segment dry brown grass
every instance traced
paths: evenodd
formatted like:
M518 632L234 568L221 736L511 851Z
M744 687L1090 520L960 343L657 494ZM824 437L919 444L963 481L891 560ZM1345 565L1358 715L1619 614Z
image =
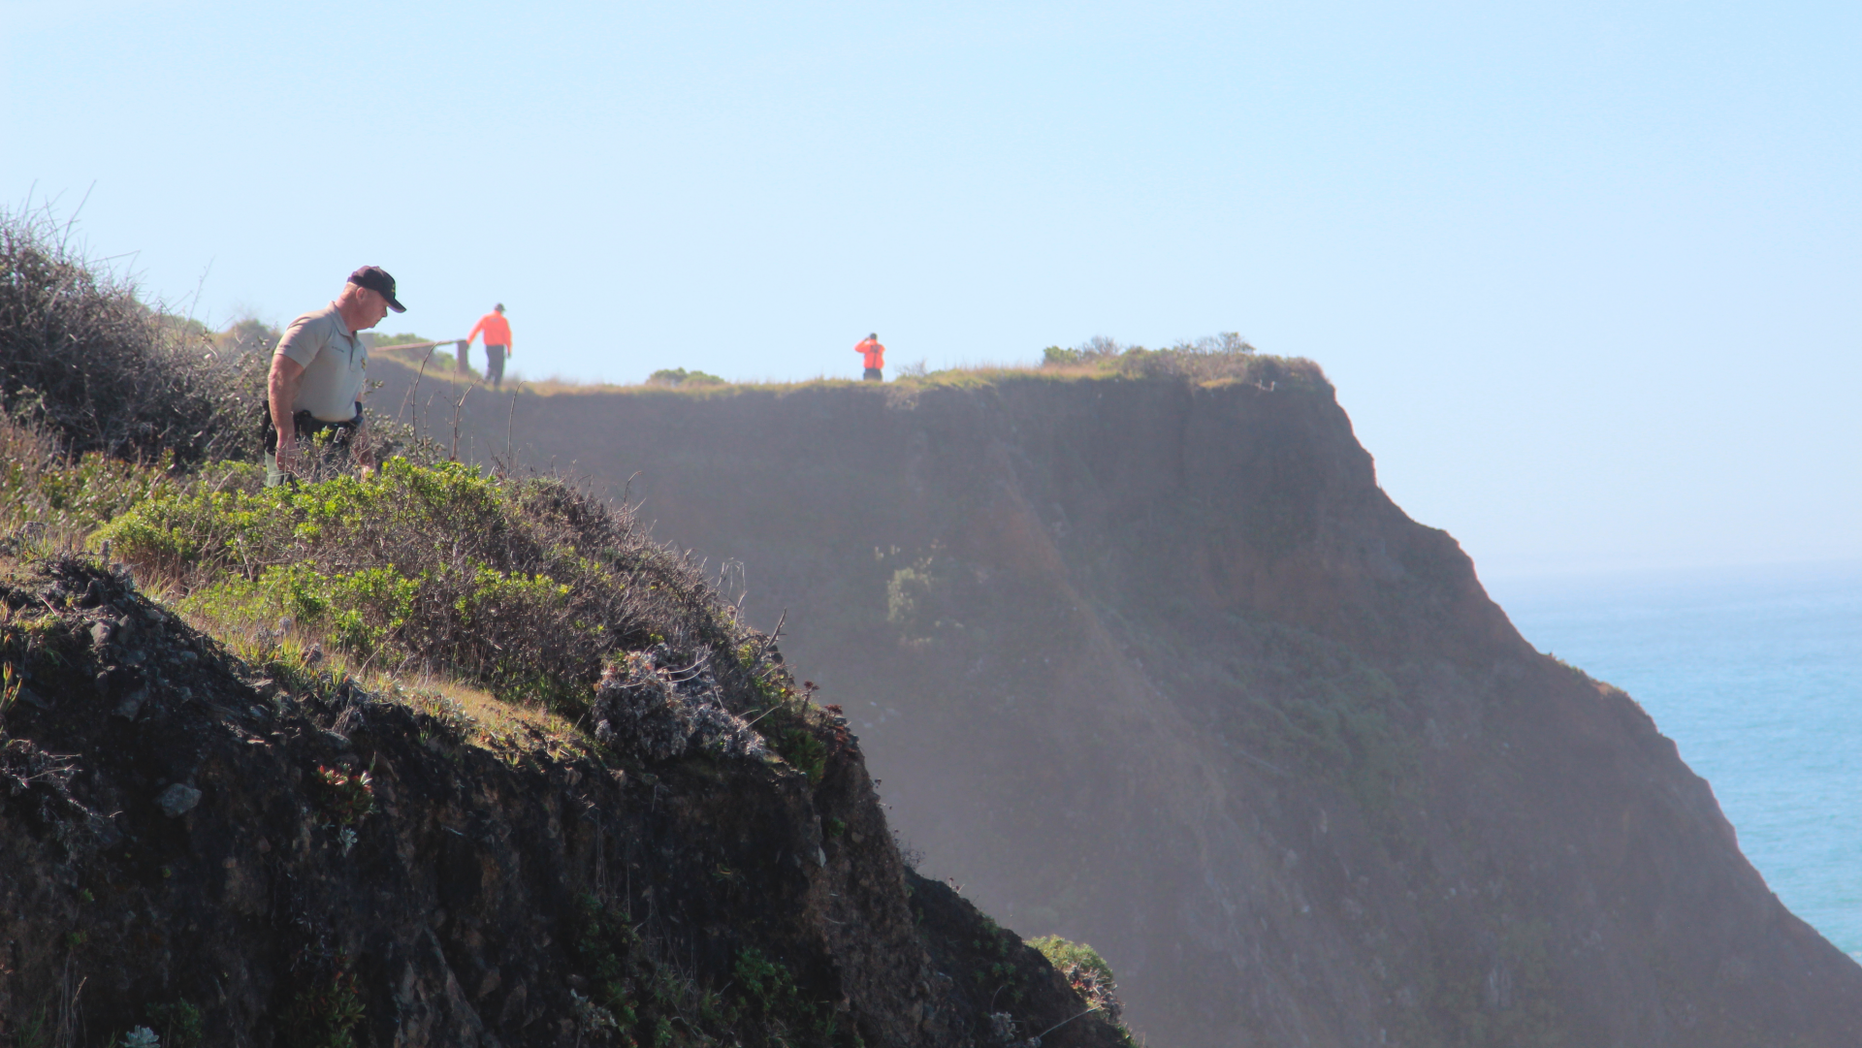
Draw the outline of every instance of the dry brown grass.
M1084 381L1147 378L1177 378L1208 386L1245 382L1269 387L1277 385L1312 387L1327 384L1322 370L1313 361L1258 353L1242 342L1226 346L1215 340L1200 340L1158 350L1104 343L1112 348L1080 354L1071 359L1024 363L970 362L922 374L898 374L885 383L868 383L853 377L821 375L799 379L767 378L676 386L660 382L621 383L581 381L555 374L539 379L523 379L513 374L506 377L505 388L543 396L581 396L599 394L670 396L705 399L759 392L782 394L819 389L844 388L882 391L921 391L942 388L977 388L1008 381ZM462 379L442 378L449 389ZM417 368L419 361L403 362Z

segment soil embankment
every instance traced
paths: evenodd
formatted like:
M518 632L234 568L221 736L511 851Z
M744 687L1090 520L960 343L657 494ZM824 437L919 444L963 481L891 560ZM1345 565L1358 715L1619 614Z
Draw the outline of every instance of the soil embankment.
M1862 970L1781 906L1743 856L1711 793L1631 698L1531 649L1484 593L1467 558L1448 534L1411 522L1384 494L1329 385L1265 360L1257 380L1200 385L1179 379L1078 380L1004 376L959 387L835 385L690 393L640 391L468 396L460 413L465 442L572 469L641 503L660 540L745 564L749 612L765 627L787 610L788 651L849 714L903 835L1017 932L1090 940L1117 969L1131 1022L1158 1044L1729 1046L1862 1044ZM406 403L410 377L385 364L378 408ZM434 402L421 421L445 430L450 410Z

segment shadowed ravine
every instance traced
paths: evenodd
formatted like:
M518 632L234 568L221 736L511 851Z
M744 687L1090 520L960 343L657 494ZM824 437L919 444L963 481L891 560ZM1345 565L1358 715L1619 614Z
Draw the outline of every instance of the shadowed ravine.
M766 629L786 612L784 649L848 712L897 827L940 875L1024 936L1054 933L1094 943L1117 969L1131 1024L1159 1045L1851 1045L1862 1042L1862 970L1781 906L1743 856L1711 793L1631 698L1531 649L1489 599L1452 537L1409 520L1383 493L1330 388L1310 365L1263 360L1249 379L1200 386L1182 378L1070 380L1008 374L955 386L837 385L711 392L472 393L461 411L462 438L477 452L511 443L521 461L569 467L641 505L658 539L744 565L749 618ZM384 361L374 404L393 416L412 375ZM445 429L450 411L433 401L421 423Z

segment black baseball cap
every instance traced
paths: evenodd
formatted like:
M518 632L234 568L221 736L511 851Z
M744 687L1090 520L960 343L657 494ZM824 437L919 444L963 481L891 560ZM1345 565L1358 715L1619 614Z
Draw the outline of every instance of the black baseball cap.
M348 282L382 294L393 311L398 313L407 311L395 296L395 279L379 266L365 266L357 269L348 278Z

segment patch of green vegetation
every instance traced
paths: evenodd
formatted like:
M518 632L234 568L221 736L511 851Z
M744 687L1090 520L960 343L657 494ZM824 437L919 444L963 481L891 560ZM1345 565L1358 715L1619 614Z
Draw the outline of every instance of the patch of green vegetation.
M48 1005L41 1005L37 1013L22 1021L18 1027L15 1037L16 1048L50 1048L52 1034L49 1025L50 1010Z
M257 489L262 485L263 469L252 463L217 463L188 472L179 466L171 453L163 452L147 463L132 463L93 452L71 458L49 429L0 417L0 535L15 535L14 546L22 545L20 533L29 528L42 556L77 545L85 535L147 498L204 490Z
M1089 945L1051 935L1027 941L1027 945L1040 952L1068 983L1084 1002L1104 1015L1115 1027L1123 1045L1136 1048L1136 1043L1122 1020L1122 1005L1118 998L1115 977L1110 966L1097 951Z
M639 1022L631 989L628 961L639 951L640 939L618 911L604 906L594 895L584 894L578 899L578 918L572 947L592 984L590 998L609 1010L613 1020L623 1028L631 1028Z
M825 773L830 751L829 743L821 738L823 714L810 702L808 690L797 692L793 678L783 666L769 661L765 645L746 643L739 646L736 652L738 662L762 708L748 714L773 750L788 763L804 774L812 785L818 784Z
M56 615L31 607L16 609L7 605L0 605L0 658L6 659L9 665L29 663L42 654L57 654L59 650L70 645L71 641L66 623Z
M149 1025L158 1033L163 1048L200 1048L204 1037L204 1016L200 1009L187 1000L183 998L170 1003L151 1006L148 1010Z
M753 947L738 950L729 979L722 991L660 959L654 945L638 934L619 909L585 893L578 901L573 952L589 984L583 1025L608 1029L627 1048L741 1043L753 1032L766 1044L857 1046L861 1041L828 1004L811 1001L788 968Z
M740 987L743 996L759 1011L766 1014L788 1010L799 997L792 976L786 968L777 964L756 948L745 948L739 951L733 969L733 976Z
M279 1030L281 1042L289 1048L356 1048L352 1031L365 1017L365 1004L358 979L347 956L339 953L333 960L327 975L300 989L294 996Z
M9 708L16 702L23 687L23 678L15 669L14 663L10 661L0 665L0 719L3 719Z
M1003 1003L1019 1004L1025 999L1028 989L1028 975L1015 961L1013 949L1021 943L1018 938L1001 928L995 920L987 915L981 915L982 930L980 936L971 940L970 946L978 958L978 965L970 973L973 982Z
M487 477L468 465L444 462L424 466L396 457L373 475L257 490L175 492L146 499L99 531L93 542L108 542L143 575L187 592L182 609L236 631L269 632L285 618L297 634L367 661L451 673L510 701L528 700L568 709L584 701L609 652L644 648L667 636L681 651L734 640L737 624L719 611L712 591L694 567L637 535L626 517L555 479Z
M772 1033L787 1043L787 1037L796 1035L816 1043L853 1046L862 1043L858 1034L842 1024L839 1016L829 1004L809 1001L799 989L790 970L752 946L739 949L733 969L733 984L738 988L747 1014L761 1018L770 1025Z
M374 798L371 778L367 771L349 772L325 766L318 766L318 781L322 784L321 801L324 810L333 822L346 826L353 825L374 811Z
M1090 945L1070 941L1054 934L1026 941L1028 945L1040 952L1056 969L1064 973L1075 968L1090 971L1110 983L1115 981L1111 967Z
M1164 349L1149 349L1140 345L1125 345L1100 336L1074 347L1048 346L1042 351L1041 370L1057 376L1101 378L1184 378L1207 386L1246 381L1266 390L1291 389L1316 390L1327 386L1321 370L1310 361L1262 354L1236 332L1223 332L1204 338L1180 341Z
M818 784L825 773L828 747L806 726L783 729L779 738L773 740L775 749L785 760L803 773L811 784Z
M92 455L73 462L49 431L0 417L0 475L7 486L0 501L0 567L25 587L0 613L0 659L41 670L83 658L89 639L59 614L84 602L84 591L48 581L86 544L113 563L127 558L146 591L164 595L190 621L293 695L332 698L352 677L428 715L429 728L453 741L487 745L509 761L540 752L592 755L592 739L546 706L574 716L603 654L633 644L676 644L689 653L749 633L688 563L635 535L627 516L554 480L487 478L456 464L395 463L418 476L367 478L266 491L257 465L215 462L182 471L169 458L143 465ZM450 661L445 637L477 635L476 656ZM382 505L407 498L411 490L426 505L380 520ZM529 657L538 637L552 638L545 662Z
M918 616L919 608L931 590L932 584L927 571L928 565L923 563L896 569L887 582L887 621L895 625L906 625L914 623Z
M74 593L57 586L45 590L45 575L19 571L19 565L0 562L0 665L0 714L27 692L26 677L37 676L41 692L47 684L46 672L61 672L81 663L91 640L76 618L59 614L83 600L83 591ZM64 561L54 560L45 563L60 564Z
M676 387L725 385L726 380L718 376L694 369L689 371L683 368L658 369L649 376L648 383Z
M921 650L943 642L952 642L968 635L963 623L957 617L957 610L974 611L988 590L969 584L975 573L968 570L939 543L921 554L903 553L897 548L875 551L875 563L884 578L886 621L897 629L902 644Z

